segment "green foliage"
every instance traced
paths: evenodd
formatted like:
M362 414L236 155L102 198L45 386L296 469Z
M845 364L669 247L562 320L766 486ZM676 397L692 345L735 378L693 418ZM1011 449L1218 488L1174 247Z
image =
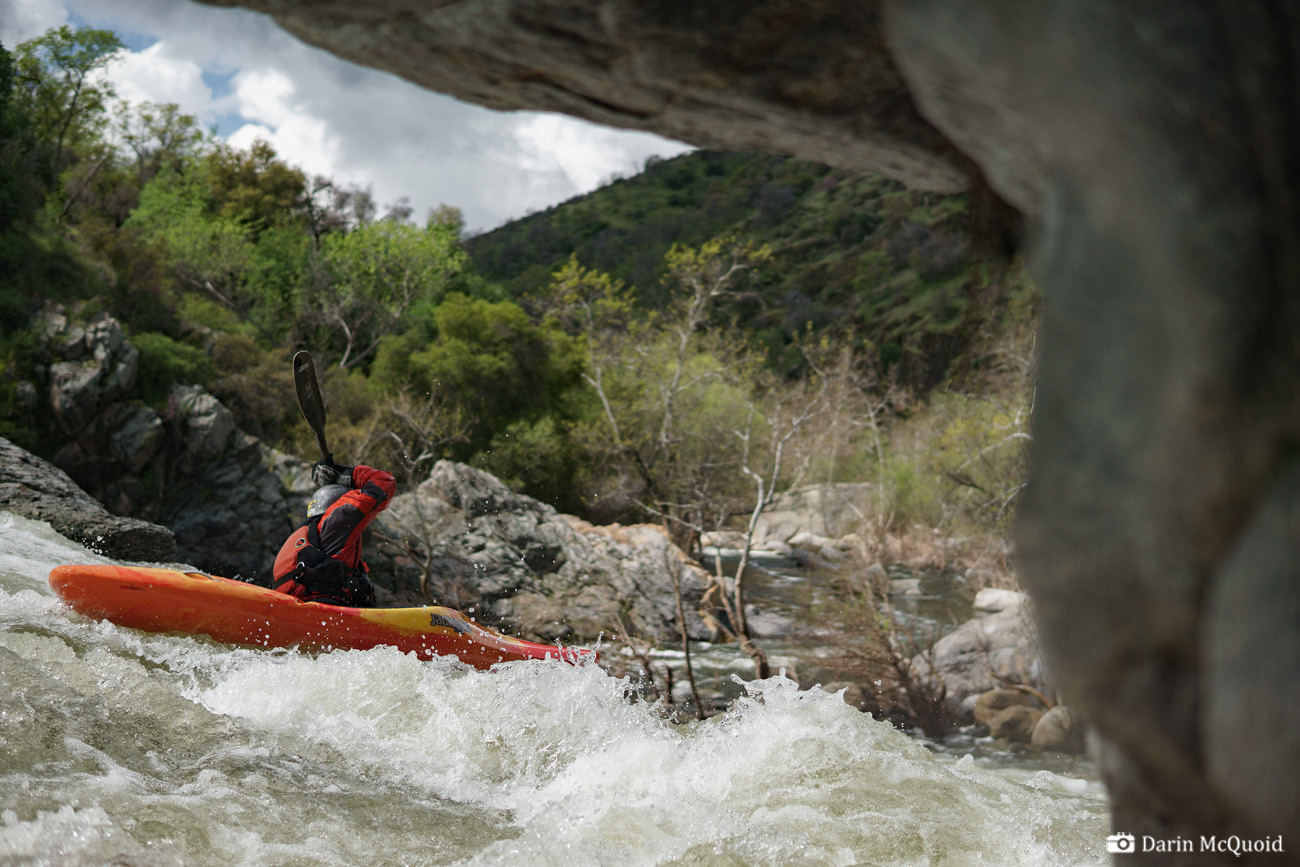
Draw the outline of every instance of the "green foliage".
M7 232L12 227L31 219L39 202L40 188L33 163L32 149L31 123L27 107L18 101L15 90L15 61L13 55L0 44L0 232ZM5 251L0 251L0 263L12 260L12 251L5 257Z
M302 172L280 161L270 144L258 138L246 152L220 143L207 157L205 163L205 180L215 216L241 221L254 238L266 228L291 224L304 228L303 208L306 191L306 179Z
M305 426L295 402L289 352L283 349L264 350L250 335L242 333L218 333L212 340L210 353L214 374L208 382L208 389L230 409L241 429L270 443L283 443ZM221 308L212 305L214 310L225 313Z
M206 291L218 298L227 307L236 311L240 310L235 294L252 259L253 249L247 229L239 219L214 213L209 189L203 171L195 167L184 172L166 171L159 174L141 191L139 205L126 224L126 228L139 228L146 240L158 243L165 252L165 261L182 285L194 290Z
M16 101L31 124L35 139L40 142L42 154L41 166L47 183L52 185L68 163L69 154L95 139L103 120L108 99L113 95L111 84L96 79L95 73L103 69L124 46L116 35L108 31L64 25L19 45L16 52Z
M131 342L139 352L139 367L137 385L141 398L152 406L161 407L173 385L189 383L206 384L213 372L212 360L206 352L158 333L144 333L132 337Z
M891 456L880 466L878 481L881 492L880 510L886 525L897 530L905 530L913 525L938 526L943 523L942 502L936 478L924 467L906 456Z
M261 232L251 253L243 291L251 301L246 315L271 344L282 344L296 326L309 279L311 251L311 236L299 229L277 226Z
M561 422L550 414L538 418L515 420L494 435L486 448L471 459L475 464L493 473L514 489L524 491L543 501L571 508L581 506L574 498L574 477L579 457L575 446Z
M988 259L969 243L970 200L911 192L890 181L776 156L699 152L648 162L644 172L476 238L462 240L463 216L443 205L418 227L399 209L376 223L373 197L290 167L263 141L243 151L215 141L175 105L110 108L111 86L95 75L119 44L111 33L62 28L0 57L0 430L56 450L60 445L23 424L36 360L26 324L39 303L77 301L80 315L103 310L122 319L141 354L138 397L157 405L175 382L201 382L230 407L242 429L311 458L317 447L293 401L288 355L302 345L315 351L329 403L332 446L343 460L370 460L413 480L442 456L480 465L534 495L573 511L598 502L601 519L653 518L697 526L750 513L757 467L771 467L786 448L789 466L827 480L879 480L889 531L923 522L1004 532L1023 470L1023 384L1032 336L1038 297L1021 269ZM794 437L792 418L820 406Z
M177 104L138 103L120 106L115 122L117 136L133 157L136 182L141 187L162 170L181 172L188 163L216 146L215 136L199 125L196 116L183 113Z
M181 297L177 306L178 317L186 323L219 332L230 334L243 334L248 330L233 312L208 297L194 294L186 294Z
M957 506L972 528L1003 533L1009 532L1015 504L1027 473L1028 411L1023 403L984 396L945 393L935 396L930 413L937 431L928 450L929 470L953 488L947 498Z
M880 347L879 362L901 383L924 392L985 363L990 349L984 324L1005 314L1010 287L999 264L991 268L969 244L970 208L968 197L916 193L875 175L842 171L777 156L696 152L649 164L645 172L474 238L468 243L476 268L518 296L535 294L570 257L629 285L643 308L658 310L673 301L672 285L662 283L674 243L690 249L725 235L771 251L770 264L742 289L719 299L712 311L712 326L741 326L751 347L763 351L769 367L787 377L805 369L797 344L809 334L826 334L847 345Z
M694 246L721 234L752 214L754 202L768 186L787 186L797 194L809 187L818 168L807 164L791 163L779 157L697 151L669 160L649 159L643 172L635 177L617 180L600 189L470 240L468 246L477 269L490 279L501 282L514 297L530 294L547 282L550 274L575 254L580 261L636 288L644 303L654 308L666 300L660 289L665 254L675 242Z
M321 260L326 280L311 292L309 301L318 321L340 333L340 366L348 367L369 358L383 338L397 330L409 310L438 301L452 276L465 267L465 255L452 226L437 223L426 229L390 220L361 226L349 233L333 233L323 238Z

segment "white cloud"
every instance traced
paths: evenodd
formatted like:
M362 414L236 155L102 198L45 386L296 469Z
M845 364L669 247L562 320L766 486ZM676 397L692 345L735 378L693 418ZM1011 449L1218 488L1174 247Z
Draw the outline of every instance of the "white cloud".
M516 134L530 162L528 168L536 170L558 170L578 192L588 192L618 173L627 172L630 166L639 167L649 155L684 152L688 147L647 136L598 126L570 117L554 114L527 114L517 125Z
M278 69L244 70L234 77L235 104L240 115L254 122L241 127L227 138L234 147L246 148L259 138L267 140L285 161L297 165L309 174L325 174L345 183L355 181L346 166L340 164L336 138L326 122L303 109L295 98L296 90L295 83Z
M203 80L201 67L191 59L172 57L168 43L160 41L142 51L125 53L105 71L113 83L118 96L131 102L176 103L184 111L204 117L208 117L213 101L212 91Z
M48 29L67 23L67 12L60 3L43 0L0 0L0 44L10 50L19 43L40 35Z
M176 103L205 122L218 122L233 145L246 146L259 137L267 139L283 158L312 174L325 174L342 183L370 187L381 206L407 196L417 218L443 202L461 208L471 229L486 229L593 189L612 175L635 173L648 156L681 153L686 146L649 135L609 129L559 115L493 112L427 91L388 74L351 64L295 40L262 14L203 6L184 0L0 0L0 10L20 11L28 37L67 19L67 10L90 25L131 35L132 43L150 46L123 58L112 73L122 97Z

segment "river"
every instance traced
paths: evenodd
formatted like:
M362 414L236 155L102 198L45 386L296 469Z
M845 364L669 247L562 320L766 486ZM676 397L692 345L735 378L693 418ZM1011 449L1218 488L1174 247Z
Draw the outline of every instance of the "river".
M938 753L820 690L802 690L782 676L748 684L730 711L700 723L672 724L598 667L532 662L505 664L483 673L450 660L422 662L387 648L316 655L235 648L196 638L145 634L75 615L54 597L45 579L53 566L70 562L106 562L39 523L0 512L0 865L806 865L1090 865L1107 863L1108 803L1095 780Z

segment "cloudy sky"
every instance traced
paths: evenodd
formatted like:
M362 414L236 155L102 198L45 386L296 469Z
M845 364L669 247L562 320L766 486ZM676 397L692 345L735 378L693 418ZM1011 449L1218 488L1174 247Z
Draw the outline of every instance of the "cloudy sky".
M393 76L351 64L296 41L265 16L245 11L204 7L185 0L0 0L0 42L8 48L63 23L113 29L130 48L111 72L120 97L178 104L235 145L246 146L259 137L269 140L281 156L310 174L325 174L342 183L371 188L380 207L406 195L417 219L442 202L462 208L469 230L484 230L594 188L614 175L636 173L649 155L666 156L686 151L685 145L654 136L605 128L560 115L525 112L498 113L423 90Z

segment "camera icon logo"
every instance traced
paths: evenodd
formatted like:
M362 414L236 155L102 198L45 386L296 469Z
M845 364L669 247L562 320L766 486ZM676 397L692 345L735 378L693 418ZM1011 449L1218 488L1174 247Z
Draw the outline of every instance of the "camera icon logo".
M1108 853L1117 854L1131 853L1135 851L1135 839L1133 835L1128 833L1118 833L1107 836L1106 841L1106 849Z

